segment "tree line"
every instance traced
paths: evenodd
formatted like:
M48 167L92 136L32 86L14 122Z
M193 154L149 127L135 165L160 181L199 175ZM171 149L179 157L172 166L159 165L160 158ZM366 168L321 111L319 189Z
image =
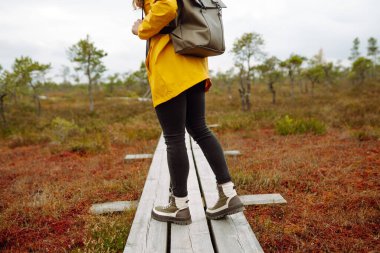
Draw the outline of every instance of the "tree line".
M239 83L239 91L241 102L241 107L243 111L248 111L251 107L251 103L250 98L252 86L254 82L260 82L265 83L272 94L272 104L276 103L276 93L275 84L287 82L290 84L290 93L291 97L295 96L295 87L298 86L301 93L309 93L314 96L314 86L323 83L327 86L332 86L338 81L344 78L348 79L354 84L361 85L368 79L378 81L380 68L379 63L379 50L376 39L372 37L368 39L367 56L362 56L360 50L360 42L359 38L354 38L353 45L349 59L351 62L351 66L345 67L338 63L330 62L326 60L322 49L314 56L308 59L307 57L292 53L287 59L281 60L274 56L270 56L263 50L264 40L260 34L252 32L244 34L234 42L231 52L234 57L235 68L237 72L236 76ZM221 74L221 78L226 80L225 74ZM234 74L234 68L229 72Z
M343 78L348 79L354 84L361 85L367 80L379 80L379 50L376 39L372 37L368 39L367 54L363 57L360 51L360 41L358 37L354 39L349 58L351 65L347 68L338 63L328 62L325 58L322 50L309 59L303 56L292 53L287 59L281 60L274 56L269 55L263 49L265 42L262 35L254 32L244 33L241 37L236 39L230 52L234 59L234 67L224 73L219 72L212 76L212 79L219 83L224 83L228 90L228 94L231 94L231 86L233 82L237 82L241 103L241 109L248 112L251 108L251 96L253 83L265 83L272 95L272 104L276 103L276 84L290 84L290 96L295 97L295 90L297 86L301 93L310 93L313 97L315 85L324 84L330 87ZM116 73L103 78L106 67L103 60L108 54L102 49L97 48L88 35L67 49L67 56L72 63L75 71L74 80L79 84L81 79L85 78L88 91L89 108L90 112L94 111L94 87L100 87L110 94L114 93L116 89L129 90L140 96L149 97L150 92L144 63L142 61L139 70L122 74ZM6 115L6 101L17 105L19 97L30 96L34 102L37 116L41 114L41 92L51 87L73 86L73 82L69 80L70 68L65 65L62 69L62 83L58 84L50 80L46 80L46 75L51 68L51 63L44 64L34 60L27 56L21 56L15 60L10 70L5 70L0 66L0 121L3 126L7 124Z
M70 68L64 65L62 69L62 83L57 83L47 79L46 75L51 68L51 64L44 64L34 60L27 56L23 56L16 58L10 70L4 70L0 64L0 125L5 126L7 125L5 104L7 100L14 105L18 104L19 98L29 96L33 98L37 115L41 115L41 93L52 88L63 87L73 87L77 82L77 85L86 85L88 90L89 108L90 112L94 112L94 88L99 86L112 94L117 87L123 87L134 91L137 95L141 95L146 97L150 95L148 88L149 87L144 63L140 63L140 69L136 71L126 73L123 75L117 73L110 75L104 80L103 76L106 69L103 60L108 54L102 49L98 49L87 34L86 39L82 39L67 49L67 53L68 59L72 62L74 71L76 71L75 75L70 76ZM81 84L82 78L86 79L85 84ZM69 80L73 78L74 82Z

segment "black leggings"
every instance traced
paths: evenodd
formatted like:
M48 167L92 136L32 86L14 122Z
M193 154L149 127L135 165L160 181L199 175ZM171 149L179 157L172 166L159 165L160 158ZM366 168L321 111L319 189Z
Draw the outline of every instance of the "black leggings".
M173 193L176 197L182 197L187 196L187 182L189 171L189 162L185 142L185 127L188 132L201 148L216 177L217 183L221 184L231 181L231 179L222 148L217 139L206 125L205 118L205 80L186 90L175 97L155 107L156 114L162 128L165 141L167 148L167 158Z

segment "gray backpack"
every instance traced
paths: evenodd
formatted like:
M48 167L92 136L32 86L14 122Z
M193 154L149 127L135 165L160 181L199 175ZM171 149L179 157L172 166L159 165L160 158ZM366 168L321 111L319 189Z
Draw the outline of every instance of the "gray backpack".
M226 7L224 3L220 0L177 0L178 8L178 14L176 18L160 31L161 34L168 34L169 32L176 53L184 55L190 55L200 57L204 57L215 56L223 54L225 50L224 32L222 18L222 8Z
M170 34L176 53L201 57L217 56L223 54L225 50L224 32L222 18L222 8L226 7L221 0L178 0L178 14L176 20L176 27Z

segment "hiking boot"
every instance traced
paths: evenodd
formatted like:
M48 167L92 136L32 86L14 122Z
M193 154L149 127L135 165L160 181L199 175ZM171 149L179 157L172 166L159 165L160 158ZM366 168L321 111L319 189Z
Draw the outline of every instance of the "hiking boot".
M206 217L210 219L219 219L224 217L224 216L240 212L244 210L244 206L242 202L236 192L234 184L231 181L223 184L217 184L217 188L219 196L218 200L214 206L206 209Z
M173 195L172 191L170 189L169 204L165 206L157 206L153 208L151 214L153 219L160 221L166 222L170 222L181 225L187 225L192 222L189 208L188 203L188 196L180 198Z

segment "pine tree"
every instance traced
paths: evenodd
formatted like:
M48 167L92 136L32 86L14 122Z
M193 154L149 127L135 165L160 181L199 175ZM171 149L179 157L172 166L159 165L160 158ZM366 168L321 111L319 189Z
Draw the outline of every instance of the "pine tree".
M379 49L377 44L377 40L374 38L372 37L368 39L367 56L373 59L373 63L376 64L377 62L377 56L379 52Z
M351 50L351 54L349 58L349 60L353 61L353 62L357 60L360 56L360 52L359 49L360 45L360 41L358 37L356 37L353 42L353 46Z

